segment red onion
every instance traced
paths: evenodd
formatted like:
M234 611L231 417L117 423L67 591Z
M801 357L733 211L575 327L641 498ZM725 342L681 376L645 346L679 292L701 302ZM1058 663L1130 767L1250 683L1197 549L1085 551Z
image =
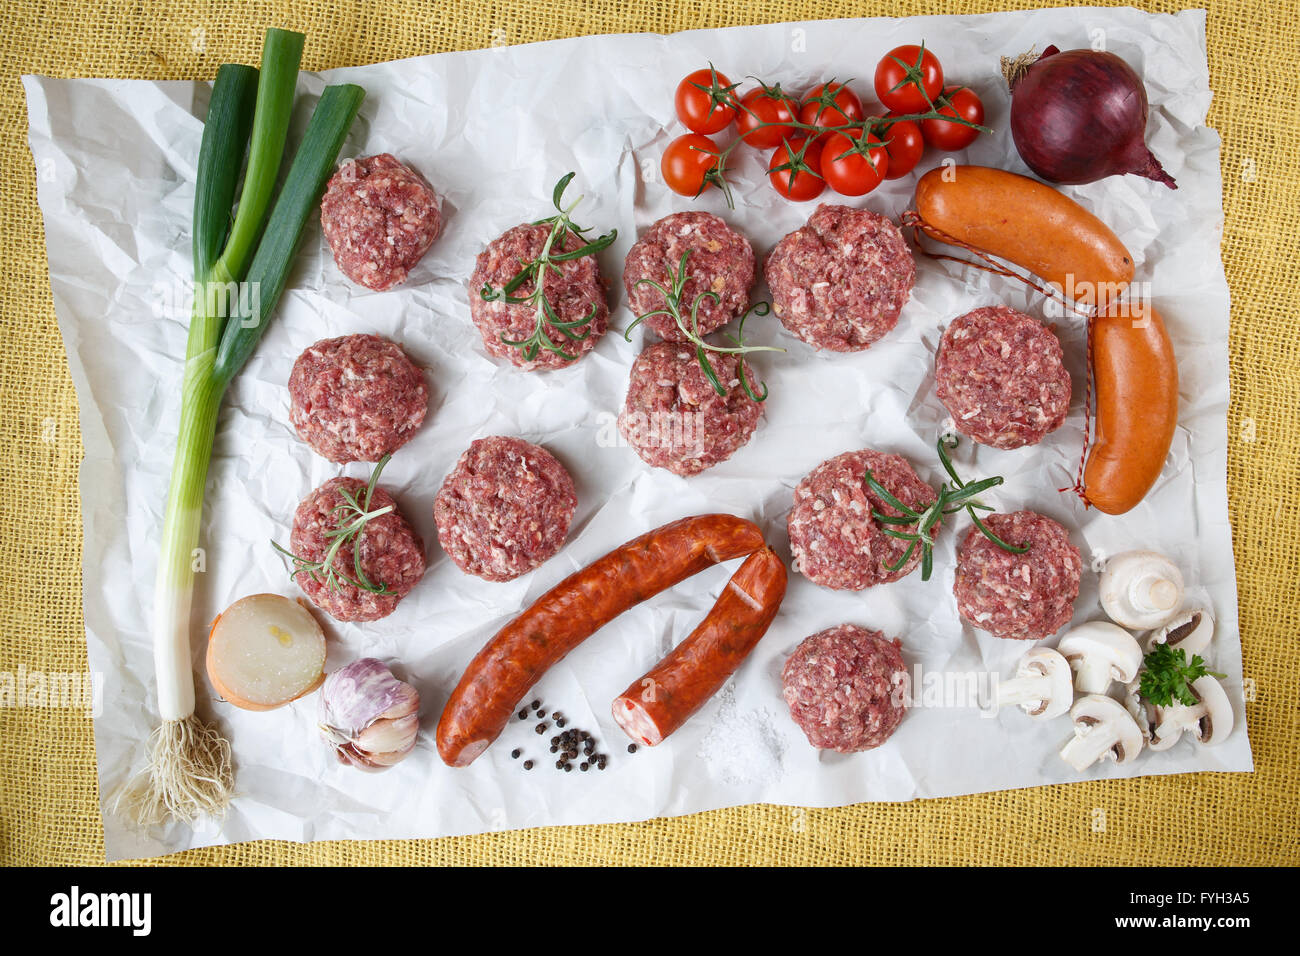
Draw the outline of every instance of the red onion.
M1019 63L1004 63L1012 93L1010 123L1014 142L1024 162L1042 179L1061 184L1090 183L1112 175L1131 173L1178 188L1144 143L1148 104L1141 78L1115 54L1084 49L1061 52L1051 45L1026 71L1019 68Z

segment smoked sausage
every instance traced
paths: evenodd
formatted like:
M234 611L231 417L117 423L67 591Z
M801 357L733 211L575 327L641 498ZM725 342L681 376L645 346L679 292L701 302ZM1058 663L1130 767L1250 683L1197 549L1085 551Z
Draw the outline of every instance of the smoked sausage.
M1010 262L1057 286L1062 292L1079 303L1103 305L1125 293L1134 275L1134 260L1113 231L1083 207L1050 186L1024 176L987 166L940 166L922 176L916 187L916 219L911 222L933 239L951 244L954 240L975 250Z
M1083 475L1083 499L1108 514L1121 514L1133 508L1155 483L1167 458L1177 424L1178 374L1173 348L1162 318L1150 304L1116 303L1092 319L1091 330L1093 368L1097 399L1095 438Z
M436 745L441 758L450 766L467 766L502 732L521 700L546 671L598 629L629 608L716 563L751 554L765 546L761 531L754 523L731 515L713 514L680 519L633 539L562 581L496 634L471 662L445 705L436 732Z
M611 705L614 719L633 741L651 746L657 745L676 730L716 693L752 651L772 623L786 591L787 575L783 562L770 547L751 555L737 570L702 623L648 673L630 685Z

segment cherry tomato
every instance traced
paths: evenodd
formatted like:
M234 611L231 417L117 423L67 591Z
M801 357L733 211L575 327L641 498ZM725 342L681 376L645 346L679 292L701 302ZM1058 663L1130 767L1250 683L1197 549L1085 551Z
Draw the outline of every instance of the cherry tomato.
M675 138L665 150L661 160L661 172L668 187L676 193L687 196L696 196L711 184L710 173L716 170L718 159L718 148L715 142L702 134L688 133Z
M686 76L678 85L675 96L676 113L683 124L695 133L708 134L720 132L732 122L736 115L736 102L733 84L722 74L711 67L694 71Z
M833 133L828 136L822 148L820 170L826 183L836 192L846 196L862 196L875 189L885 177L890 160L885 148L875 136L868 136L864 143L859 136L851 136L844 133Z
M854 92L842 84L832 82L817 86L806 96L799 112L799 120L805 124L820 127L832 127L845 125L850 122L862 120L864 114L863 107L860 99Z
M890 110L903 114L927 112L931 104L943 91L943 69L938 59L922 45L897 46L882 58L876 68L874 86L878 99Z
M889 156L889 164L885 179L893 180L901 178L913 170L923 155L925 144L921 130L918 124L912 121L901 121L892 124L881 136ZM890 112L886 118L894 117L899 114Z
M742 97L738 113L737 126L741 137L747 145L762 149L769 149L780 145L783 141L796 135L796 129L788 124L794 120L799 106L777 87L760 87L750 91Z
M921 121L922 134L927 143L945 151L960 150L970 145L979 136L979 131L969 126L942 119L926 119ZM945 89L940 99L935 104L941 115L958 117L972 123L983 124L984 110L981 99L970 88L950 86Z
M807 201L819 195L825 187L825 182L819 173L822 148L817 141L797 139L788 141L775 149L769 162L769 179L775 189L786 198L796 201Z

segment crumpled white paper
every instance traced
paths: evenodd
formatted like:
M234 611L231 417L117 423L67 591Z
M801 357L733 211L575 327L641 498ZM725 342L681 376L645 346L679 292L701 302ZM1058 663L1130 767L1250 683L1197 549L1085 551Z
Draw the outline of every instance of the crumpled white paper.
M1015 788L1080 779L1055 754L1071 733L1069 719L1033 723L1015 708L994 718L926 691L937 676L1008 675L1026 647L961 625L951 593L955 544L968 522L953 518L935 552L936 573L857 593L829 592L795 575L776 623L728 687L664 745L629 756L609 703L700 620L736 563L713 569L617 619L544 677L534 694L598 736L610 759L607 771L560 774L532 723L516 722L467 770L442 765L432 735L446 697L471 656L506 621L561 578L638 533L683 515L724 510L754 519L788 560L785 520L794 484L826 457L866 446L904 454L928 481L942 480L933 445L947 415L933 394L932 356L945 323L974 307L1003 303L1045 316L1045 302L1019 285L918 255L918 282L897 329L863 354L816 353L769 320L753 321L753 339L789 349L756 362L772 393L755 438L729 461L689 481L649 467L619 442L613 424L642 335L610 334L574 368L530 375L487 356L468 318L466 278L482 245L514 224L547 215L552 184L574 169L579 222L620 236L601 258L618 329L629 324L620 265L640 229L673 210L715 210L751 239L760 258L816 208L778 199L751 155L737 168L735 212L714 191L692 204L657 182L661 150L680 130L671 111L677 78L709 61L734 78L753 73L798 91L833 75L867 93L875 61L894 45L925 39L954 79L978 90L994 130L957 159L1025 171L1010 142L998 58L1053 43L1065 48L1104 44L1143 75L1151 102L1148 143L1180 186L1177 191L1130 176L1065 190L1111 225L1138 260L1137 280L1150 282L1180 358L1181 424L1159 486L1125 517L1087 513L1069 492L1082 443L1085 339L1080 320L1057 322L1076 389L1068 423L1037 447L1001 452L963 442L954 459L964 477L1004 474L1007 483L985 499L1002 511L1028 507L1062 521L1085 556L1075 623L1099 617L1096 571L1107 555L1139 546L1168 552L1219 617L1211 664L1223 673L1240 722L1225 745L1201 752L1190 744L1089 770L1084 778L1252 768L1244 718L1234 570L1225 491L1229 300L1220 257L1219 137L1204 125L1209 99L1203 11L1153 16L1130 9L1062 9L977 16L832 21L657 35L606 36L438 55L301 77L298 132L325 82L359 82L368 95L343 156L391 151L423 172L444 197L445 232L401 289L375 295L341 277L313 223L273 324L226 399L210 474L194 620L194 655L202 711L217 719L234 745L238 795L224 822L136 831L110 809L111 796L143 764L156 706L147 619L177 418L188 306L190 219L206 84L24 78L55 303L80 404L83 437L84 599L90 667L105 678L104 710L94 724L109 859L243 840L425 837L544 825L628 821L756 802L827 806ZM292 360L315 340L360 331L393 337L427 368L433 398L426 426L394 459L382 478L429 547L426 577L388 620L358 626L325 621L331 669L364 654L391 661L423 694L422 733L415 753L398 768L373 776L337 764L315 728L315 696L270 713L246 713L216 700L201 670L205 622L236 598L259 591L298 593L269 540L286 541L296 502L340 469L313 454L288 425L286 382ZM474 437L506 433L544 444L571 469L580 503L567 547L538 571L505 585L464 576L438 548L430 509L441 480ZM779 668L804 636L847 620L899 637L920 699L885 746L856 756L814 751L790 720L780 694ZM911 204L913 176L851 202L896 217ZM509 753L518 746L538 763L529 773ZM946 155L927 152L921 172Z

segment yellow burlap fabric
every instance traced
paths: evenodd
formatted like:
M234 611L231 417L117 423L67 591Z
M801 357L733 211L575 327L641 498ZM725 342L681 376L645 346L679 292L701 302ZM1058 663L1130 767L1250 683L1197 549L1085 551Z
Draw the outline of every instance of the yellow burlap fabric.
M1298 760L1300 515L1294 490L1300 478L1300 347L1296 331L1300 252L1300 108L1300 3L1216 2L1208 9L1209 63L1215 97L1209 122L1221 132L1226 228L1223 252L1232 293L1229 489L1238 568L1245 674L1256 690L1247 712L1258 770L1253 774L1204 774L1075 785L835 810L748 807L631 825L544 829L440 840L294 844L263 842L177 854L163 862L197 864L473 863L976 864L1300 864ZM51 302L20 73L160 79L210 78L221 60L256 61L264 26L279 24L309 33L304 68L319 69L430 53L591 33L682 29L825 17L973 13L1031 5L1011 0L941 0L877 3L843 0L599 2L441 0L425 4L390 0L210 3L10 2L0 5L0 259L10 278L0 285L5 342L0 354L0 668L76 672L86 667L80 593L79 435L76 403ZM0 708L0 864L96 863L104 859L91 723L66 711ZM1173 11L1175 3L1150 3L1151 10Z

